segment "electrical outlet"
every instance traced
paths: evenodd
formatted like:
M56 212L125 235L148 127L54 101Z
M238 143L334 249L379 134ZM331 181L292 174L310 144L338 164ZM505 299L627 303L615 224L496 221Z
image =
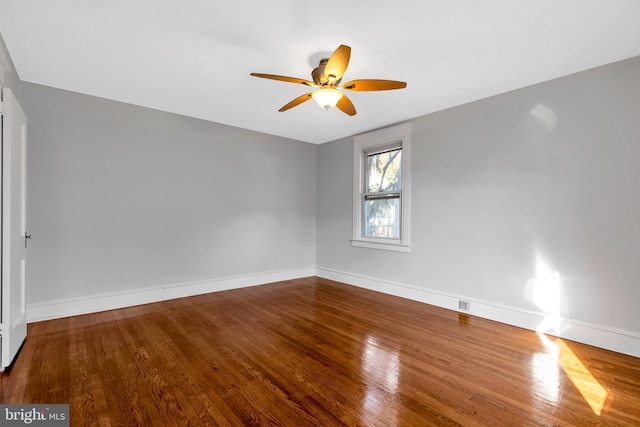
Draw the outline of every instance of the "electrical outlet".
M466 301L459 300L459 309L464 310L470 310L470 302Z

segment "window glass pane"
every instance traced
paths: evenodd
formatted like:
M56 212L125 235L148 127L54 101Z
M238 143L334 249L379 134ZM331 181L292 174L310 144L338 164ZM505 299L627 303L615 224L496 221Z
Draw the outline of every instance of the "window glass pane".
M364 237L375 237L400 239L400 200L398 196L393 198L375 199L365 200L364 213Z
M365 192L370 193L375 192L398 191L401 189L401 167L402 149L398 148L383 152L367 155L366 162Z

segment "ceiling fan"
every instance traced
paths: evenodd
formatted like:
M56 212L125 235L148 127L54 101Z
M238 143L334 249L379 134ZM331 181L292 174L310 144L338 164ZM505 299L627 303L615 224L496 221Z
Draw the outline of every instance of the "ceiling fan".
M278 110L282 112L288 110L312 98L322 107L328 110L335 106L345 113L351 116L356 115L356 110L352 102L341 90L362 91L374 91L400 89L407 87L405 82L389 80L369 79L353 80L339 85L350 60L351 48L341 44L329 58L321 59L319 64L311 73L313 81L297 78L269 74L251 73L252 76L294 83L314 87L318 89L300 96L291 101Z

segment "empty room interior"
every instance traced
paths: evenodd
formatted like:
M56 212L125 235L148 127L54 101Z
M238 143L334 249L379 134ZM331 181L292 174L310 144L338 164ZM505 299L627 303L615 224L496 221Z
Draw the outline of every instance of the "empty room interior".
M327 426L493 425L526 426L640 426L640 3L632 0L490 1L303 2L292 0L265 2L61 2L0 0L0 86L2 90L2 295L0 400L6 416L25 417L31 405L67 405L70 425L131 426L242 425Z

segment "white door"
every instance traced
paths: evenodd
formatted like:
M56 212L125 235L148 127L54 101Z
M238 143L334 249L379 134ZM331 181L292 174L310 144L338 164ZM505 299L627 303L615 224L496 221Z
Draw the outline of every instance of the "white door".
M5 87L2 91L2 160L2 251L0 344L1 350L1 359L0 372L12 363L26 337L26 315L25 270L27 237L26 230L26 116L12 92Z

